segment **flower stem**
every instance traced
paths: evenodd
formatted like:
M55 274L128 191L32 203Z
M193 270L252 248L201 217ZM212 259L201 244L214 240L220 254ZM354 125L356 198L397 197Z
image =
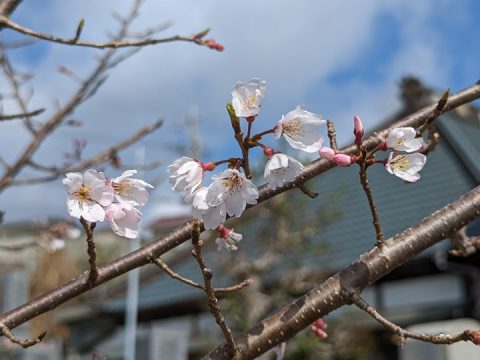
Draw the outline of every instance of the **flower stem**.
M363 156L361 157L359 174L361 183L368 200L373 220L372 221L376 233L377 245L378 247L382 247L385 241L384 236L375 202L369 185L366 172L367 170L367 166L366 155L365 150L362 150Z
M89 274L88 279L89 284L93 286L98 278L98 271L96 263L96 249L94 240L93 235L93 231L96 225L96 222L91 223L87 221L82 217L80 217L80 222L84 229L87 236L87 245L88 247L87 252L89 256L89 260L90 270Z
M233 359L237 350L237 348L231 331L226 323L221 311L211 280L213 276L212 270L208 268L203 255L202 249L203 243L200 237L200 223L197 221L193 221L191 237L194 249L192 253L200 268L204 279L204 289L208 297L208 305L211 313L222 331L226 341L228 355Z

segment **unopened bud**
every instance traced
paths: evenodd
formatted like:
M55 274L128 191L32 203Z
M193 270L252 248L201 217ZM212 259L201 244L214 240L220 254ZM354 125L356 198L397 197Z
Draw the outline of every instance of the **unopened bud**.
M312 323L311 328L312 333L316 336L320 338L327 338L328 336L327 332L326 334L327 323L322 319L317 319L316 321Z
M364 134L364 128L361 119L356 115L354 118L354 128L355 142L357 145L361 145L363 136Z
M478 331L475 331L470 334L471 336L471 340L474 344L479 345L480 345L480 330L476 330Z
M213 39L208 39L204 41L204 44L211 49L216 50L220 52L224 50L224 46L221 44L217 42Z
M333 157L335 156L335 151L332 149L328 147L321 147L319 151L321 157L331 161L333 161Z
M213 162L208 162L203 164L202 165L202 169L205 171L211 171L215 170L216 166L217 165Z
M351 165L352 163L356 162L356 158L352 156L344 154L335 154L333 157L332 161L336 163L339 166L343 167L347 167Z
M271 158L273 156L274 152L274 150L270 147L265 147L263 150L264 153L266 157Z

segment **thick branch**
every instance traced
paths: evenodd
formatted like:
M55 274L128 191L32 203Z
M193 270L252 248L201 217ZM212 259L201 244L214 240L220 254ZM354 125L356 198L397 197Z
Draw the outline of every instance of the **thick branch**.
M384 245L380 248L376 247L361 256L350 265L311 290L307 293L260 322L246 334L241 335L235 339L240 355L236 360L254 359L274 346L293 337L297 333L311 324L315 320L344 305L350 303L349 294L358 293L397 267L401 265L424 250L445 238L449 234L459 229L476 217L480 216L480 185L468 193L422 220L419 224L402 232L398 235L385 241ZM224 344L209 354L205 359L227 359Z
M96 284L97 286L123 274L135 268L151 263L158 257L189 239L191 232L191 222L189 222L164 237L156 240L137 250L98 268L99 274ZM87 281L88 273L84 273L76 278L0 316L0 321L11 328L15 327L41 314L53 309L71 299L90 290ZM274 190L269 189L265 186L261 188L258 203L265 201L280 193L282 193L295 187L334 167L333 163L323 159L319 159L306 166L296 181L286 184ZM449 110L474 100L480 97L480 84L476 84L461 92L450 97L443 111ZM393 127L411 126L416 127L425 121L434 107L429 106L395 123ZM387 129L367 139L364 144L367 148L372 149L384 141L384 137L388 131ZM320 312L309 318L309 324L334 308L324 305L320 308ZM459 209L459 228L474 216L469 212L465 216L465 212ZM342 149L342 152L353 154L358 150L354 144ZM324 286L328 289L332 280L326 282ZM384 251L388 251L390 247L389 241ZM418 252L413 250L410 256L414 256ZM475 188L473 197L480 190ZM403 241L399 241L397 245L402 247ZM386 259L381 253L379 259ZM447 232L455 231L452 225L452 230ZM284 341L280 339L277 343Z

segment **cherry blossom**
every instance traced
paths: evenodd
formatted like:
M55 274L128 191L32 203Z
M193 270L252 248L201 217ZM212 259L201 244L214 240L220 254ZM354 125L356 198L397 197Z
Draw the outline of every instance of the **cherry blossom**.
M234 232L233 228L231 229L227 228L220 224L217 229L219 236L215 242L218 246L217 250L221 250L224 249L228 251L235 251L238 249L237 244L243 239L243 235L239 233Z
M264 177L267 182L267 186L272 189L276 188L283 185L285 183L293 181L301 172L303 170L303 166L300 162L293 158L284 154L276 153L270 157L266 165L264 172Z
M418 153L408 154L399 154L392 151L389 156L388 160L385 166L387 171L392 174L408 182L415 182L420 179L420 174L417 173L424 167L426 161L426 156L422 154Z
M133 239L137 238L139 233L138 226L141 219L142 215L140 211L134 207L126 203L114 203L105 208L106 214L105 218L110 224L112 231L118 235L128 238Z
M323 142L323 137L318 132L318 128L326 123L319 115L306 111L302 107L298 106L292 111L281 117L275 128L275 133L277 140L282 134L289 144L294 148L302 150L306 152L311 153L318 151L321 147Z
M107 182L104 174L92 169L88 169L83 175L79 173L67 173L63 183L68 189L67 208L70 215L77 218L83 217L87 221L92 222L103 221L105 216L105 211L103 207L111 204L114 196L114 189Z
M239 217L245 209L247 203L250 204L256 204L259 193L255 185L236 169L226 169L221 173L215 175L211 178L215 181L209 186L206 196L206 203L210 206L217 206L224 202L227 215Z
M262 101L266 91L266 82L255 78L250 81L247 85L241 82L237 82L237 83L232 90L232 105L235 111L235 114L239 117L249 117L256 116L260 110Z
M404 127L400 128L395 128L390 131L387 136L386 141L386 147L398 151L413 152L418 150L423 146L423 142L422 137L416 138L416 132L414 128L410 127Z
M183 156L167 167L167 172L171 174L169 178L169 182L172 187L172 190L182 192L180 191L184 191L192 193L202 182L204 172L201 163L191 158Z
M140 179L135 179L129 178L133 175L137 173L137 170L126 170L123 174L118 177L111 180L111 184L114 190L114 195L116 199L120 202L134 206L143 206L148 202L149 198L149 194L146 188L153 188L153 186Z
M206 201L206 197L208 190L207 186L197 189L194 193L186 195L185 199L188 203L192 204L192 217L203 220L204 225L205 229L215 229L219 226L225 222L227 213L226 214L225 204L223 203L213 206L208 205Z

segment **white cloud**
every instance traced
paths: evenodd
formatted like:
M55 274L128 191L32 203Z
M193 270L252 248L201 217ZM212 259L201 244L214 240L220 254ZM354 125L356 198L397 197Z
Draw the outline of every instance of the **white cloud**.
M175 43L146 48L113 71L108 81L95 98L83 105L72 117L86 122L83 130L62 128L60 135L48 141L38 157L50 165L57 162L74 137L88 137L90 154L123 138L145 124L163 115L167 120L165 127L144 141L147 146L147 157L151 160L160 158L170 163L174 155L163 146L177 137L173 123L187 114L192 105L198 105L202 118L202 136L211 149L230 149L230 128L223 105L230 100L230 89L237 80L248 81L254 76L267 80L268 90L261 116L257 120L259 130L266 129L297 104L304 104L309 96L308 109L338 121L339 137L350 138L352 115L359 113L368 127L392 113L398 105L395 88L400 77L406 73L417 74L435 84L448 81L450 72L447 54L442 54L441 41L429 23L452 2L442 1L442 7L432 0L419 2L390 1L301 1L291 2L239 0L229 2L184 0L160 2L152 0L147 2L134 26L135 30L167 20L174 19L176 24L162 35L190 34L208 27L212 28L210 36L225 45L225 53L219 53L187 43ZM102 39L106 31L115 27L115 22L109 17L110 9L123 7L117 11L125 13L129 6L127 1L67 1L42 3L44 16L34 16L39 5L34 2L23 2L15 14L15 19L29 26L68 37L72 35L79 18L87 19L82 39ZM55 71L58 65L65 65L82 75L87 74L94 64L93 54L103 52L48 44L36 69L35 94L31 108L50 106L54 98L64 103L76 85ZM401 26L397 29L399 42L392 56L382 62L383 75L373 82L364 78L354 78L346 85L328 83L329 76L342 69L354 69L359 62L369 58L365 52L376 45L377 20L388 14ZM23 132L9 128L8 137L1 135L0 152L11 159L20 142L25 142ZM44 204L41 198L32 196L29 201L30 208L42 212ZM55 201L63 204L63 190L55 183L56 191ZM16 56L25 69L32 61L27 57ZM172 195L165 185L154 198ZM15 197L2 195L2 204L9 204ZM217 151L211 155L218 157L223 156ZM335 109L326 114L323 108ZM18 212L18 219L26 215ZM322 93L311 95L321 89Z

